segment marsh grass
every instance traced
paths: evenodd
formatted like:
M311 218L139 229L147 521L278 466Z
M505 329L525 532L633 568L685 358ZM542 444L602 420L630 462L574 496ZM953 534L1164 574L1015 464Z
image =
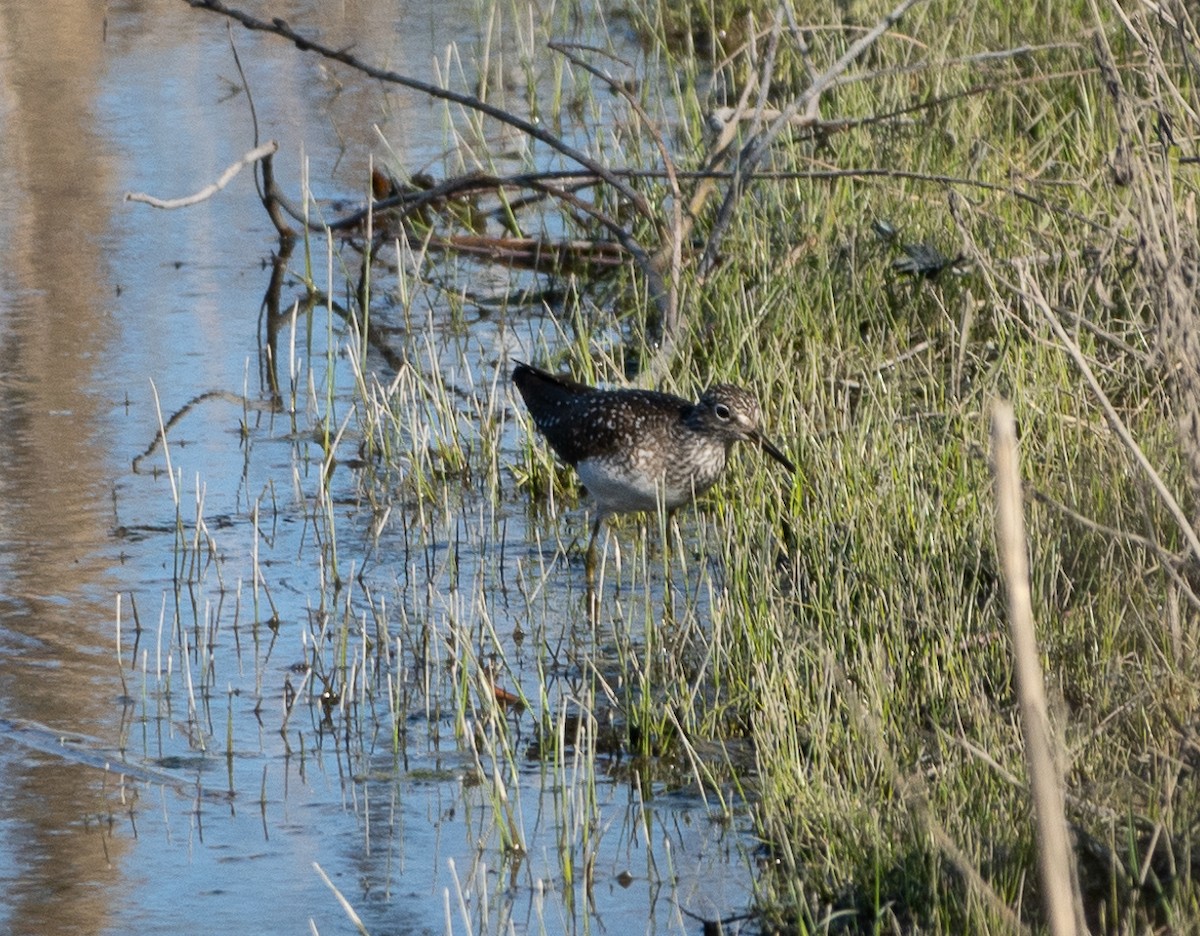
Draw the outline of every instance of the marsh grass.
M1004 931L1036 924L1035 846L995 552L986 431L990 400L1009 397L1016 407L1030 501L1031 582L1057 731L1067 749L1067 797L1089 924L1103 931L1191 927L1194 797L1182 782L1196 686L1188 673L1195 612L1176 576L1190 566L1177 522L1113 427L1062 342L1036 312L1039 293L1065 324L1129 431L1174 495L1186 500L1191 440L1175 429L1180 402L1156 354L1174 355L1159 342L1159 266L1140 262L1130 231L1149 223L1188 230L1191 171L1150 135L1133 135L1154 113L1119 91L1120 105L1137 111L1122 142L1141 156L1140 199L1112 181L1118 126L1089 45L1074 43L1081 26L1096 27L1127 55L1114 66L1125 85L1156 86L1182 153L1191 150L1190 67L1164 52L1172 28L1135 14L1141 40L1106 8L1021 22L1016 36L982 3L956 17L932 3L903 24L922 48L916 88L892 85L887 66L914 64L903 41L876 47L876 79L838 89L838 114L880 114L904 101L946 100L909 119L863 125L812 144L802 139L777 147L775 170L901 168L928 179L833 178L760 183L726 242L733 255L698 294L697 342L681 355L685 368L762 387L771 432L793 442L803 475L789 492L765 473L740 475L721 487L734 509L719 515L730 533L710 632L728 717L708 727L747 724L757 749L760 821L780 870L762 891L782 929ZM871 229L879 220L970 264L928 282L899 277L891 265L899 250ZM1018 40L1052 47L1012 65L978 71L953 62ZM1190 235L1162 248L1167 268L1190 269ZM1186 319L1173 339L1190 348L1194 319Z
M173 601L154 652L140 652L141 706L152 724L181 690L198 746L219 731L229 758L240 742L219 631L232 594L238 667L243 629L251 629L256 704L270 696L283 652L302 660L278 729L305 756L332 725L356 770L404 776L419 713L429 748L454 747L485 817L476 827L509 872L552 852L552 876L523 879L547 932L585 913L601 839L611 835L596 791L607 774L628 781L645 803L678 788L702 798L718 824L750 816L761 844L755 909L764 930L787 932L1026 932L1048 925L1036 870L1040 831L1032 808L994 519L989 426L995 400L1010 400L1016 413L1035 627L1083 911L1094 932L1190 931L1200 927L1195 886L1197 647L1194 541L1196 437L1195 39L1184 8L979 3L917 5L824 100L819 123L779 137L761 177L748 185L712 270L680 269L681 321L660 386L687 396L720 379L753 387L763 401L767 432L801 467L790 479L754 450L739 451L724 481L694 511L615 521L605 535L595 602L586 592L579 552L588 530L575 483L538 441L508 382L511 356L563 362L578 378L619 384L662 355L636 270L605 282L602 307L577 283L561 307L482 314L467 296L470 273L398 239L375 263L369 289L356 290L359 268L333 239L305 244L302 284L325 297L292 325L286 418L318 451L297 459L293 482L322 576L298 634L285 637L259 550L282 511L272 489L255 496L244 570L228 575L197 484L193 517L164 441L176 521ZM662 12L637 15L656 98L642 92L680 168L707 156L703 115L736 99L749 75L762 78L764 107L795 97L811 64L818 72L885 11L830 3L810 12L813 30L777 29L768 69L764 9L707 73ZM483 86L508 57L522 63L528 108L563 119L600 112L602 126L578 133L605 162L639 167L659 158L641 117L599 106L596 86L559 60L535 81L528 55L547 27L498 4L484 17ZM446 891L447 930L504 931L511 925L480 863ZM486 125L447 110L448 165L495 167ZM334 314L332 295L373 296L402 365L385 374L371 351L366 313ZM907 276L896 262L932 254L959 259L930 278ZM573 231L587 223L547 208L547 229ZM469 83L470 66L448 54L444 79ZM662 179L640 180L657 205L669 201ZM702 238L712 205L694 220Z

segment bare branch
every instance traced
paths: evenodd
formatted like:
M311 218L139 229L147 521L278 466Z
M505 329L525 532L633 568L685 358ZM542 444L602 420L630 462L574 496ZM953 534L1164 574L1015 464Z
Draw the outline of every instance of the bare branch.
M153 207L167 210L191 206L208 199L224 188L244 167L274 154L278 148L276 141L271 141L246 153L240 160L229 166L217 181L189 196L175 199L163 200L147 194L128 192L125 196L125 201L134 201L148 204Z
M803 113L808 122L815 122L819 117L819 103L821 95L833 85L838 77L897 22L918 0L903 0L867 33L854 42L838 60L824 72L797 98L789 104L767 128L753 137L743 148L736 163L734 176L713 226L700 266L702 272L710 270L715 262L723 236L732 220L734 209L745 186L777 137L792 124L792 118Z
M194 8L207 10L234 19L250 30L269 33L291 41L302 51L311 51L329 60L336 61L377 80L407 88L476 111L514 128L546 145L589 170L632 204L645 219L655 222L654 211L644 198L623 179L598 161L568 144L541 126L471 95L460 93L365 62L344 49L336 49L301 35L283 19L277 17L269 22L227 5L219 0L183 0ZM672 303L669 288L648 254L628 229L604 215L596 214L597 220L604 224L634 259L646 279L651 299L663 315Z

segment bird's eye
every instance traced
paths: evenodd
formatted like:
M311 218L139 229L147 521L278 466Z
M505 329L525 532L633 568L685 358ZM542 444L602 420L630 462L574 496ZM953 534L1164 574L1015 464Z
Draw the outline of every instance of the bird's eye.
M729 406L723 403L717 403L714 407L714 413L719 420L726 421L731 418L731 412Z

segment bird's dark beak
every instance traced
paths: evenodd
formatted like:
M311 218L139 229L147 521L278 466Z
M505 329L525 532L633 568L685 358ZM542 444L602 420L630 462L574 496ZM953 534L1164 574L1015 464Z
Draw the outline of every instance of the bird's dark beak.
M757 440L761 447L771 456L782 465L791 473L795 473L796 469L793 463L779 449L761 434L757 436Z

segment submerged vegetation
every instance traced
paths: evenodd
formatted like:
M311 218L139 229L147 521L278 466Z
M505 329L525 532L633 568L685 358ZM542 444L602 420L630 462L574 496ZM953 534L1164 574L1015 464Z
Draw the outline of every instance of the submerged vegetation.
M568 895L594 872L597 773L626 770L645 795L681 784L695 790L720 822L748 813L759 840L754 917L766 932L1021 932L1051 925L1037 857L1044 828L1035 821L995 525L990 430L996 400L1011 400L1018 421L1032 600L1077 883L1068 911L1096 933L1200 929L1194 862L1200 802L1192 775L1199 750L1200 395L1196 191L1200 161L1200 36L1183 3L972 3L682 6L624 10L644 51L637 68L596 47L558 46L550 74L526 74L526 92L488 110L488 84L437 86L454 146L441 178L406 178L411 167L387 166L369 212L305 229L265 167L265 194L304 298L292 305L273 280L267 331L328 307L328 340L298 327L290 351L269 341L278 407L317 424L325 479L353 467L363 538L346 537L328 483L313 514L325 582L302 686L377 760L381 735L401 751L407 714L423 708L431 725L450 725L474 767L505 855L528 849L518 778L532 755L556 798L558 877ZM579 517L558 511L573 482L536 439L509 386L510 357L551 361L582 380L659 386L685 395L718 380L756 388L770 434L800 467L793 485L746 452L697 511L619 524L606 542L596 604L584 598ZM526 15L496 4L474 55L484 77L508 27L528 45L558 37L573 9ZM501 347L474 348L464 309L512 318L537 302L535 320L502 330ZM208 549L201 519L180 521L178 581L194 576ZM242 22L322 53L318 39L237 13ZM477 278L511 266L518 289L484 293ZM521 139L519 158L492 147L496 120ZM254 568L255 620L271 620L266 579ZM361 571L383 557L395 571L389 587ZM508 518L525 519L528 538L514 541ZM351 403L333 392L348 368ZM323 52L361 69L350 51Z

